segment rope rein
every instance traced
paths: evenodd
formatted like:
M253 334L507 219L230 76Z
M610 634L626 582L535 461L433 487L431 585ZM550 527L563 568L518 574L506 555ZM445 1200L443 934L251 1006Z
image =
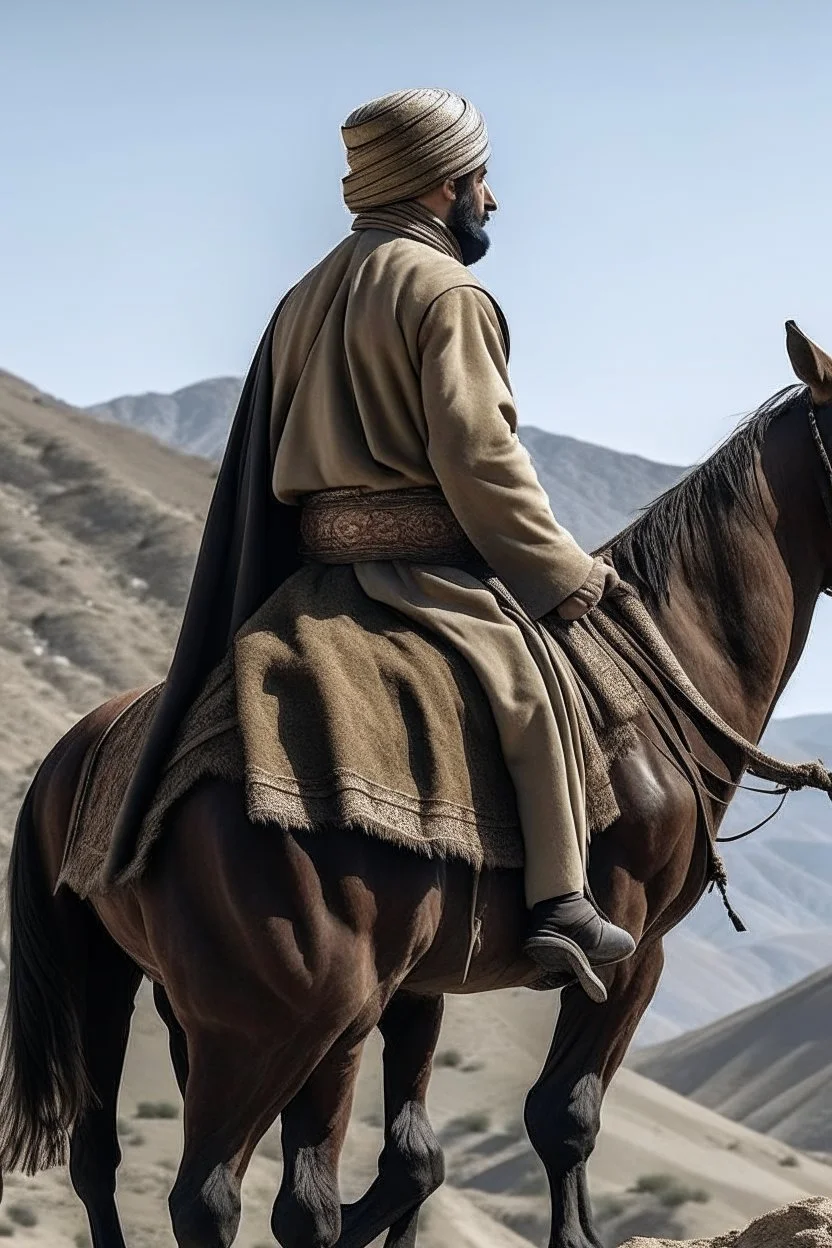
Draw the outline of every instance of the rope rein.
M689 679L641 601L630 587L625 587L615 600L622 619L630 627L624 632L607 614L599 613L595 625L608 643L619 644L623 641L627 649L635 651L630 631L649 648L637 652L654 667L656 675L672 686L685 702L695 711L726 741L744 756L746 769L754 776L778 784L790 792L809 787L823 791L832 796L832 775L819 759L801 763L788 763L766 753L731 727L705 699Z
M706 830L710 855L710 891L717 886L728 914L737 931L747 930L727 899L727 869L715 845L744 839L770 822L780 812L789 793L809 787L824 792L832 799L832 774L820 760L792 764L771 756L733 729L705 699L686 674L635 590L624 582L610 600L609 609L592 612L592 621L587 623L612 661L638 675L645 708L667 745L666 749L636 725L638 733L692 785ZM671 689L688 712L693 711L726 743L737 750L748 773L777 785L771 790L741 784L718 774L696 756L680 718L680 711ZM752 828L732 836L717 836L709 801L726 807L737 789L780 797L775 809ZM832 465L812 409L808 421L822 472L821 493L826 514L832 526ZM719 797L705 781L705 777L731 789L728 798ZM832 596L832 585L822 591Z

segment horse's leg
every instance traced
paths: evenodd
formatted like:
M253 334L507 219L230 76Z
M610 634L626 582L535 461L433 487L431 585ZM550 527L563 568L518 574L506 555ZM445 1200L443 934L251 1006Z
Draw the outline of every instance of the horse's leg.
M362 1200L342 1209L351 1229L349 1236L336 1234L340 1225L337 1166L349 1118L363 1039L346 1052L336 1045L283 1112L284 1179L274 1208L273 1229L280 1244L366 1244L390 1226L387 1248L409 1248L414 1245L420 1204L444 1181L442 1151L426 1116L425 1101L433 1053L441 1026L443 997L418 997L402 992L395 995L377 1024L384 1038L385 1146L380 1159L380 1175ZM155 1006L169 1033L171 1056L180 1090L184 1097L188 1071L186 1039L162 986L154 985Z
M70 1139L70 1178L87 1211L93 1248L126 1248L115 1202L116 1173L121 1159L116 1127L117 1101L136 993L141 982L141 970L116 946L95 919L97 931L87 946L86 997L82 1039L88 1076L100 1104L94 1109L88 1109L74 1124ZM184 1095L187 1079L187 1041L162 987L154 983L155 1005L168 1030L170 1054L180 1092Z
M585 1168L599 1132L601 1102L610 1080L622 1060L637 1025L651 999L659 979L663 963L662 943L658 939L641 948L617 967L608 985L608 1001L602 1005L593 1003L580 988L564 990L555 1036L542 1073L527 1097L525 1113L527 1133L547 1171L552 1197L552 1225L549 1248L602 1248L602 1243L594 1229Z
M433 1056L440 1030L444 1004L442 996L419 996L401 991L393 997L378 1024L384 1039L385 1142L379 1161L379 1174L362 1199L342 1209L342 1232L337 1248L363 1248L389 1227L385 1248L411 1248L415 1243L419 1211L424 1201L444 1181L444 1166L441 1148L428 1120L425 1103Z
M372 1029L395 988L431 945L441 918L441 866L360 835L281 834L248 823L241 787L218 781L204 781L182 801L169 825L162 858L136 889L140 923L124 908L101 906L104 918L125 944L144 943L187 1038L188 1058L182 1162L169 1200L174 1233L180 1248L229 1248L239 1225L241 1181L262 1134L298 1095L336 1044L344 1057Z
M81 1038L87 1074L98 1103L86 1108L74 1123L70 1138L69 1170L73 1187L86 1208L94 1248L124 1248L124 1240L115 1203L116 1172L121 1160L116 1125L117 1101L135 996L141 981L141 971L112 941L91 914L89 918L84 975L85 991L81 1027Z
M156 982L153 986L153 994L155 1007L168 1032L169 1051L175 1076L180 1093L184 1099L187 1084L188 1068L187 1038L173 1011L168 997L162 985Z
M270 1026L257 1033L240 1030L188 1030L188 1063L184 1120L184 1149L179 1171L169 1198L172 1225L178 1248L228 1248L235 1238L240 1220L240 1187L255 1147L266 1130L296 1097L323 1060L320 1018L298 1020L286 1015L283 1044L274 1045L275 1027Z
M260 1043L232 1030L220 1032L197 1031L189 1035L189 1066L184 1101L184 1148L177 1177L168 1199L174 1238L179 1248L228 1248L236 1236L241 1212L240 1187L255 1142L251 1139L254 1125L260 1115L262 1101L270 1099L273 1085L268 1054Z
M366 1035L373 1023L357 1037L351 1028L349 1036L336 1043L284 1110L282 1116L283 1179L273 1208L271 1223L273 1234L282 1248L331 1248L340 1240L341 1210L338 1180L339 1160L349 1122L360 1059Z

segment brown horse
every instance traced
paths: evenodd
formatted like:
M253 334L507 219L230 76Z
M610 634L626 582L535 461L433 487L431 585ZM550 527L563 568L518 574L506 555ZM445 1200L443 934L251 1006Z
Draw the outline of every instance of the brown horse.
M418 1204L441 1177L441 1162L424 1113L424 1097L444 993L530 984L538 972L519 954L525 916L520 872L484 871L479 882L480 941L464 984L472 891L472 872L459 862L423 859L356 833L289 834L248 824L237 787L205 781L176 807L152 868L136 886L83 903L63 889L53 896L81 762L91 740L118 708L112 702L71 731L46 760L23 805L10 862L11 959L0 1111L0 1163L31 1168L57 1160L72 1124L77 1180L81 1158L114 1170L113 1158L77 1141L97 1116L104 1125L114 1109L91 1098L117 1085L139 968L163 987L176 1034L186 1038L185 1149L169 1205L179 1245L226 1248L239 1225L239 1182L264 1130L282 1113L285 1176L273 1212L273 1232L284 1246L364 1245L394 1222L389 1244L414 1244ZM832 577L832 482L823 444L832 442L832 361L792 328L789 354L805 386L771 399L722 449L655 505L611 547L619 571L638 589L689 675L718 712L746 737L757 740L804 646L815 602ZM584 1169L597 1133L602 1096L656 987L662 964L661 937L694 905L706 881L706 852L693 791L644 718L642 742L616 764L613 779L622 817L592 845L591 884L604 909L639 940L635 956L607 972L608 1003L595 1005L574 987L565 991L552 1049L525 1106L527 1130L550 1175L553 1210L551 1247L596 1247ZM363 1040L376 1024L385 1032L386 1143L378 1179L364 1200L342 1212L336 1173ZM730 785L740 777L742 758L719 756L705 729L691 741L697 754ZM96 996L107 983L122 984L103 1012ZM95 1244L121 1244L101 1230ZM822 442L812 437L815 412Z

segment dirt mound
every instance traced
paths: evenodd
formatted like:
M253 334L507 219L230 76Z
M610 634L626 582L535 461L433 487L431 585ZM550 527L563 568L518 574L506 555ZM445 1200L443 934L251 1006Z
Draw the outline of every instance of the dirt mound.
M832 1201L824 1197L815 1197L768 1213L755 1220L744 1230L733 1231L715 1238L683 1241L636 1238L627 1241L621 1248L678 1248L682 1242L686 1248L832 1248Z

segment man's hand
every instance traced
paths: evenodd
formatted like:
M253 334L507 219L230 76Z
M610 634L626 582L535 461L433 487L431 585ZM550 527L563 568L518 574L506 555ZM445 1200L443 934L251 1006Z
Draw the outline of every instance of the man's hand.
M557 606L555 614L562 620L572 621L580 618L600 602L603 597L619 585L620 579L610 559L596 558L589 575L582 586Z

